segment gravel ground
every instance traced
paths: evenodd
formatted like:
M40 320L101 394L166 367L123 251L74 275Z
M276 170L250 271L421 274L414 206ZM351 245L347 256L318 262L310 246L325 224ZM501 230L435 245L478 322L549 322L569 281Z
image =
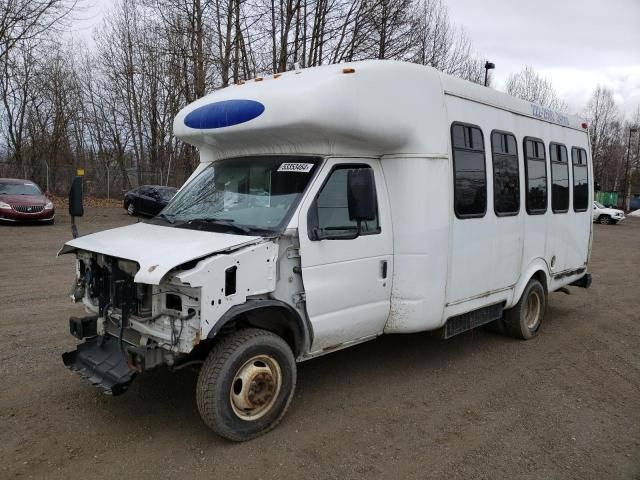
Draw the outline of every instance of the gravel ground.
M56 258L55 253L70 236L69 223L61 212L55 226L0 227L0 478L133 478L316 479L334 478L613 479L640 478L640 219L631 218L624 225L596 226L591 268L595 282L590 290L571 288L571 295L552 294L540 336L526 343L478 329L446 341L424 334L389 336L299 365L297 394L282 424L268 435L244 444L233 444L215 437L200 420L195 406L196 371L169 372L159 369L138 377L127 394L116 398L104 396L63 367L59 354L74 348L75 341L68 333L68 316L83 314L81 306L71 304L68 297L72 276L72 257ZM133 222L120 208L94 208L79 223L81 234Z

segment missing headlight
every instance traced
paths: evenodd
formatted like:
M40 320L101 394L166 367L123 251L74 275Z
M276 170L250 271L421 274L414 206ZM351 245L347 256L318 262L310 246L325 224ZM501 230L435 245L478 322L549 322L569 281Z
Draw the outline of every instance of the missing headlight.
M166 309L170 309L180 311L181 313L182 309L182 300L180 296L173 294L166 294L166 298L165 303Z

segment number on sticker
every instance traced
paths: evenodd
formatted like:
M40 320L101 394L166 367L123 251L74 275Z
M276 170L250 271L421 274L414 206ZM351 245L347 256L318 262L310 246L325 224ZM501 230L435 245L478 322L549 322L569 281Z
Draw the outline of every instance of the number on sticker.
M308 173L313 167L313 163L282 163L277 171L280 172L291 172Z

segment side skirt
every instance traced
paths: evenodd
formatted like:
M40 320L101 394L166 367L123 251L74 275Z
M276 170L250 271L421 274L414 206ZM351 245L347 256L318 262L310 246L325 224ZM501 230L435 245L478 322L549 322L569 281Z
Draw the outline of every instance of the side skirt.
M476 310L455 316L449 318L442 330L442 336L445 340L456 335L480 326L502 318L503 312L503 302L497 304L483 307Z

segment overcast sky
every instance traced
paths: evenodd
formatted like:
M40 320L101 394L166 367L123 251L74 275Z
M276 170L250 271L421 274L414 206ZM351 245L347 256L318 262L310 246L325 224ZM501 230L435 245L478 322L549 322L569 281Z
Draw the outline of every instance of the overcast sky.
M501 90L509 74L529 65L550 80L563 99L568 103L571 114L583 109L596 86L600 84L611 88L621 109L630 117L640 104L640 0L445 0L453 22L465 29L475 50L496 64L495 86Z
M640 0L443 0L449 9L451 20L458 26L464 28L471 40L474 50L496 64L494 86L502 90L509 74L520 70L526 65L530 65L550 81L569 106L570 113L578 113L583 110L591 94L599 83L613 90L619 106L629 119L640 104ZM85 0L86 9L75 23L74 35L90 41L92 28L100 24L104 12L114 0Z

